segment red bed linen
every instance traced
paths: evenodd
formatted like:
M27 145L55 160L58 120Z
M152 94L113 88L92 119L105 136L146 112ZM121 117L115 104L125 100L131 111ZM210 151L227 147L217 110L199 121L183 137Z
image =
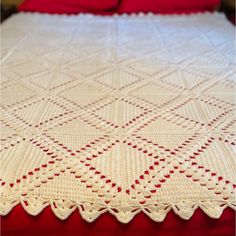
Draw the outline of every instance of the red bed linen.
M31 216L24 211L21 205L17 205L8 215L1 218L2 235L12 236L13 235L55 235L59 236L66 235L137 235L135 236L148 234L148 236L155 235L175 236L179 235L184 236L233 236L235 232L235 212L231 209L226 209L223 213L220 219L212 219L203 213L200 209L196 210L191 220L187 221L180 218L172 212L169 213L163 222L159 223L153 221L143 214L139 214L128 224L121 224L113 216L108 213L104 214L92 223L88 223L81 218L79 211L75 211L67 220L62 221L56 217L48 206L42 213L37 216ZM160 13L190 13L208 10L212 10L219 2L219 0L194 0L158 1L158 5L155 0L123 0L119 8L118 13L125 13L149 12ZM33 11L46 13L73 14L85 12L111 12L117 7L112 5L107 8L100 7L98 11L94 8L87 8L83 6L67 5L63 6L59 4L54 4L56 1L41 0L35 1L27 0L20 6L19 10L24 11ZM54 5L49 5L53 2Z
M34 12L44 13L55 14L68 14L89 13L103 13L107 12L107 13L117 8L118 4L118 0L24 0L22 4L18 7L19 11Z
M161 0L122 0L118 10L118 13L135 13L142 12L147 13L149 12L167 14L173 14L178 13L176 14L187 13L193 13L207 11L213 11L220 2L219 0L173 0L175 1L169 0L165 1Z
M92 223L89 223L83 220L79 214L79 211L75 211L69 218L63 221L56 217L48 206L42 213L37 216L32 216L25 212L21 205L17 205L7 216L2 217L2 236L25 235L25 236L42 235L58 236L67 235L94 235L92 236L101 235L106 236L110 235L114 236L119 235L136 235L134 236L144 235L153 236L151 235L166 236L233 236L235 231L235 213L231 208L225 209L220 219L214 219L210 218L204 213L200 209L196 210L191 219L187 221L180 218L172 212L169 212L164 221L160 223L153 221L142 213L138 214L130 223L126 224L119 223L114 217L108 213L105 213Z
M143 12L145 13L149 12L165 14L170 14L193 13L207 11L212 11L220 4L220 0L158 0L93 0L32 0L24 0L22 4L19 7L19 11L47 13L52 14L74 14L83 13L104 14L121 13L119 14L128 13L128 14L135 13Z

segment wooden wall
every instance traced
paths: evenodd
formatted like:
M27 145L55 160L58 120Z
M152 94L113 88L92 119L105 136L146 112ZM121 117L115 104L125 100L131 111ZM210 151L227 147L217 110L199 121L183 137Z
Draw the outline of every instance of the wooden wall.
M24 0L1 0L1 4L7 4L14 5L18 5Z
M222 0L222 4L227 7L233 10L234 8L235 10L235 7L236 1L234 0Z

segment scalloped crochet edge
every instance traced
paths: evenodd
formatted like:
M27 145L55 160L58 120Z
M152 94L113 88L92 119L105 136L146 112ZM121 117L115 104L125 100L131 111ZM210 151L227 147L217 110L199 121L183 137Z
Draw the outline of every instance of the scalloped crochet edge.
M81 216L85 221L89 222L93 222L100 216L104 213L108 212L114 216L115 216L118 221L122 223L129 223L138 213L142 212L155 222L162 222L165 218L167 214L170 210L174 211L176 215L185 220L189 220L192 216L196 209L200 208L203 212L211 218L219 219L222 214L225 208L229 207L236 211L236 201L199 201L198 202L186 201L171 203L161 203L146 205L137 205L133 206L123 203L117 206L112 206L104 204L85 202L77 202L66 200L59 199L53 200L47 200L35 198L23 197L20 199L16 200L9 198L4 198L0 197L0 215L4 216L11 212L11 211L16 205L21 204L25 211L30 215L35 216L42 212L47 206L50 206L52 211L59 219L64 220L68 218L77 208Z
M220 16L226 19L225 15L223 13L219 12L211 12L207 11L203 12L187 13L182 13L164 14L160 14L149 12L145 13L141 12L137 13L123 13L121 14L115 13L111 15L103 15L88 13L68 14L49 13L45 13L34 11L36 12L26 11L21 11L17 13L23 15L37 15L41 16L42 15L47 16L69 18L74 18L86 16L86 17L103 18L109 18L118 17L122 18L143 17L153 17L172 18L180 17L193 16L202 16L206 15L211 16Z

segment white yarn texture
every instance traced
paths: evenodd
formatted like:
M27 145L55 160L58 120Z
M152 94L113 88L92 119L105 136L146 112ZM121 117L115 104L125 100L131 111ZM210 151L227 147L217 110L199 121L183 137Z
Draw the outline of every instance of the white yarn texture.
M38 215L48 204L59 219L65 219L77 208L85 220L91 222L105 212L111 212L120 222L127 223L138 213L142 211L155 221L163 221L166 215L171 209L182 218L189 219L199 206L209 217L218 218L226 207L235 208L236 167L235 162L235 84L235 29L220 13L173 16L146 15L98 16L86 15L70 16L49 15L34 13L19 13L7 20L2 26L1 71L1 109L0 210L1 215L7 215L15 205L21 203L29 214Z

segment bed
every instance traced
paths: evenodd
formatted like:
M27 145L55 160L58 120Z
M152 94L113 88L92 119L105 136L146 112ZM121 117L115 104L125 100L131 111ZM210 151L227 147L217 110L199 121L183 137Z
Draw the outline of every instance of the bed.
M72 235L120 234L131 235L155 234L176 235L181 231L183 235L200 235L233 235L235 224L235 135L235 76L234 27L218 12L174 15L138 14L116 14L94 15L86 13L75 15L42 14L21 12L13 16L2 25L1 126L1 177L0 212L2 216L2 230L6 235L61 234L68 232Z

